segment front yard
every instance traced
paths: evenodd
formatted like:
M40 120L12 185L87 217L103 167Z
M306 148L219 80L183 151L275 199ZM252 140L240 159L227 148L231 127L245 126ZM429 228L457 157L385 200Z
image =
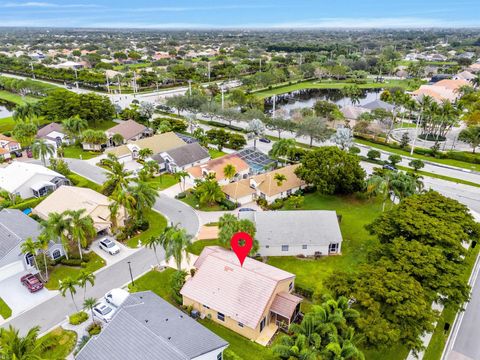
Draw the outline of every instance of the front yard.
M41 344L44 348L41 354L42 359L57 360L61 360L66 359L68 355L72 352L77 342L77 334L73 331L64 330L63 328L59 327L50 332L39 339Z
M83 150L81 146L71 145L73 146L67 146L63 148L64 152L64 157L67 158L71 158L87 160L98 156L102 154L99 152L87 151Z
M149 223L149 228L145 231L138 235L126 241L126 245L131 248L136 248L143 239L147 239L151 237L160 235L167 225L167 219L159 213L153 210L148 210L146 214L146 219Z
M179 199L180 200L195 209L202 211L220 211L225 210L218 204L201 206L199 203L198 199L190 192L192 191L187 191L186 193L186 197Z
M171 174L162 174L162 175L152 178L148 181L149 184L157 190L161 191L162 190L166 189L178 183L177 179Z
M74 279L77 278L80 271L85 270L89 272L94 272L99 269L106 265L106 261L94 252L92 250L87 256L89 257L89 261L85 263L85 267L79 266L70 266L59 264L53 267L49 268L49 279L45 286L48 290L54 290L58 289L59 285L59 281L67 277L70 277Z
M11 309L5 301L1 298L0 299L0 317L4 319L8 319L12 314L12 310Z

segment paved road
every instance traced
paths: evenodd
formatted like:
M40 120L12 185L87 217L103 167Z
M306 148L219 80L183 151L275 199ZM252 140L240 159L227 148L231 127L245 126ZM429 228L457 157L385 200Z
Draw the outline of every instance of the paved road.
M134 278L148 271L151 267L157 263L153 250L143 248L121 261L109 267L99 270L96 274L95 286L87 289L87 297L91 297L100 298L112 288L121 287L130 281L130 275L127 261L131 262L132 273ZM73 303L69 295L65 298L58 294L49 300L3 324L2 327L7 327L11 325L18 329L23 333L32 327L38 325L41 327L41 332L47 331L64 320L66 316L76 311ZM83 299L83 290L80 288L75 296L76 303L81 306ZM160 261L164 259L164 255L162 251L158 249Z
M67 158L63 158L68 164L71 171L80 175L98 184L103 184L106 180L106 175L107 171L100 167L91 164L83 160L77 159Z
M196 236L198 232L199 228L199 219L197 214L194 209L179 200L173 199L161 193L157 198L157 200L153 207L156 210L165 215L170 223L177 224L186 229L189 234Z

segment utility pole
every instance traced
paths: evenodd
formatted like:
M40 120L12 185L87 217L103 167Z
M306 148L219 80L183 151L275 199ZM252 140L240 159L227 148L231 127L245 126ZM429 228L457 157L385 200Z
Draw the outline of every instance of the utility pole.
M211 79L211 66L209 61L207 64L208 79L209 83Z
M30 62L30 65L32 73L32 78L35 79L34 68L33 69L33 64L34 63Z
M118 85L118 89L120 96L121 94L121 85L120 76L118 73L117 77Z
M129 260L128 262L129 272L130 274L132 287L133 286L135 285L134 282L132 272L131 266L131 262Z
M275 118L276 104L276 96L274 93L273 98L273 103L272 114L272 118Z
M192 94L192 90L191 86L192 80L190 79L188 80L189 88L189 96L193 95Z
M412 144L410 155L411 156L413 155L415 146L416 139L418 135L418 130L420 122L420 116L421 118L420 112L417 118L417 121L415 129L415 133L414 138Z
M224 109L224 97L225 89L223 84L221 87L221 107L223 111Z

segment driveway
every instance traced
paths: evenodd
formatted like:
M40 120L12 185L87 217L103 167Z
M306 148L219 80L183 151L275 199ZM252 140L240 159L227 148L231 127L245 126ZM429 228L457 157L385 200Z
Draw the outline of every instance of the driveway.
M68 165L71 171L88 179L98 184L103 184L106 180L106 175L107 171L103 169L84 160L68 158L64 158Z
M16 316L48 300L56 296L59 293L56 291L50 291L45 288L35 293L31 293L20 283L20 278L29 272L24 272L15 275L0 282L0 296L12 310L12 317Z
M134 253L138 251L138 249L134 249L127 247L116 240L115 243L119 246L120 250L119 254L112 255L103 250L99 246L99 241L106 236L102 236L92 242L90 249L97 254L106 261L108 267L109 266L123 260Z

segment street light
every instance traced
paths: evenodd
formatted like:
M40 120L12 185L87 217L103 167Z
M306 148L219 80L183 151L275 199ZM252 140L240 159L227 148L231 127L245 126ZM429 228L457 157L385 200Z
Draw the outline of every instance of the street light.
M131 280L131 282L132 286L136 285L134 283L132 272L131 266L131 262L129 260L128 263L129 269Z
M222 83L221 90L221 107L223 111L224 109L224 97L225 89L223 84Z

